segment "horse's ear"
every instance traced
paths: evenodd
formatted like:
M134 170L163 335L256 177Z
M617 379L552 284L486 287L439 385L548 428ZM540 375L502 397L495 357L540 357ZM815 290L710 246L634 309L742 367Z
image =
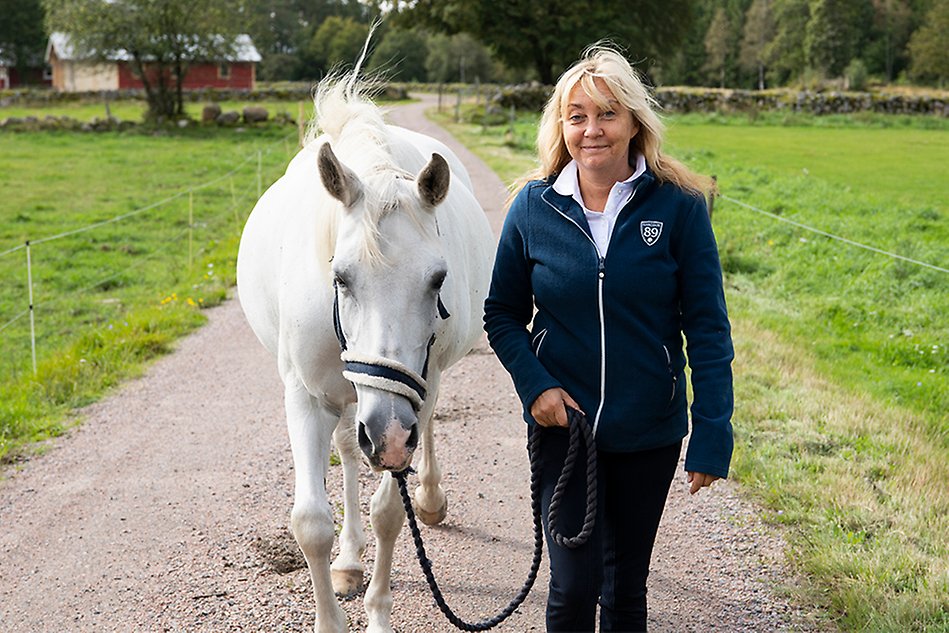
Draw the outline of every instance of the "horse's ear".
M434 153L431 159L418 175L417 180L418 192L423 202L433 209L444 200L448 193L450 181L450 169L446 160L439 153Z
M332 150L329 142L325 142L320 148L318 156L318 167L321 180L325 188L332 196L340 201L347 207L352 207L360 198L362 194L362 186L356 174L340 163Z

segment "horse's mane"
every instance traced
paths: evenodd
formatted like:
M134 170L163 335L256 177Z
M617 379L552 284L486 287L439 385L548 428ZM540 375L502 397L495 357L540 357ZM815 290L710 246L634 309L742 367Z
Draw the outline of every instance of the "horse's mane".
M408 173L396 163L390 144L393 140L380 110L368 97L374 86L373 80L359 80L357 76L359 69L358 63L356 69L349 73L332 75L321 81L314 94L315 115L310 124L305 143L306 147L317 142L329 142L341 163L355 172L363 184L366 210L363 216L365 232L365 256L371 261L382 261L379 226L382 219L392 210L401 209L422 227L419 201L415 193L414 180L415 174ZM330 239L335 243L335 225ZM406 187L406 181L413 181L413 187ZM333 217L334 226L338 218Z

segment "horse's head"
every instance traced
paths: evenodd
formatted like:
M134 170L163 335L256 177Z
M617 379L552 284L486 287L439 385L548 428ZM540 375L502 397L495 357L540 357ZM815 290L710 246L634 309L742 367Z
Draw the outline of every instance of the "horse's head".
M338 160L327 141L320 149L318 163L323 186L346 208L340 220L332 265L336 295L336 322L345 364L344 375L354 383L358 401L356 415L359 444L375 469L400 471L409 466L419 438L418 414L424 402L428 359L439 316L444 310L440 302L440 292L448 271L437 237L435 207L447 197L451 173L445 160L436 153L414 179L395 170L381 170L361 178Z

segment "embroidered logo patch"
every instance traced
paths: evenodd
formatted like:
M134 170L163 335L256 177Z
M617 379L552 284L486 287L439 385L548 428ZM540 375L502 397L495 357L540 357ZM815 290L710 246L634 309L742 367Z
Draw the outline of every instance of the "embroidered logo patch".
M653 246L658 240L662 232L663 226L663 222L650 220L641 221L641 234L643 239L647 246Z

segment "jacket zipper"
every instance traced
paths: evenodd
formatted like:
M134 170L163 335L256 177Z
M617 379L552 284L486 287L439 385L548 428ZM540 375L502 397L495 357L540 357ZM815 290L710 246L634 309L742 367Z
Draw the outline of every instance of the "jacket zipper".
M595 438L598 425L605 401L606 375L605 324L603 314L603 289L605 274L605 259L600 253L595 241L584 231L580 225L550 202L542 194L541 199L559 214L577 227L593 246L598 260L597 272L598 282L597 292L598 296L598 317L600 333L601 355L600 398L594 420L592 432Z
M598 309L600 325L601 367L601 378L600 401L594 420L593 431L593 435L595 439L602 410L605 403L606 375L606 357L605 334L605 321L603 317L604 312L603 299L603 290L605 275L605 258L599 255L597 250L598 258Z

